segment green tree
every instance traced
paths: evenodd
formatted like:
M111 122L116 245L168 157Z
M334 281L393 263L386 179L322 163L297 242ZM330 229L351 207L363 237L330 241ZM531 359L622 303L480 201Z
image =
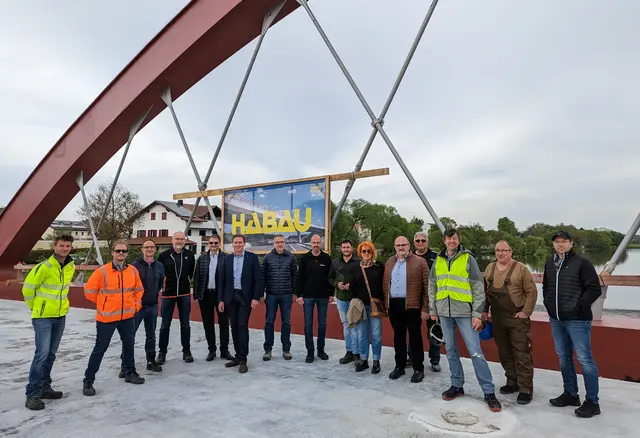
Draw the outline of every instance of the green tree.
M503 231L501 232L507 233L513 236L517 236L518 235L518 231L516 227L515 222L510 219L507 217L503 217L498 220L497 228L498 226L498 231Z

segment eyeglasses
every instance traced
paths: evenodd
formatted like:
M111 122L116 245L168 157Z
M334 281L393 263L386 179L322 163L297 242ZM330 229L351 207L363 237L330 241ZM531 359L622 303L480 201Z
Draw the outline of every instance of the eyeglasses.
M142 249L155 249L155 246L143 246Z
M209 245L219 245L219 243L220 242L216 241L211 242L210 240Z
M408 244L397 244L393 246L397 247L406 247L410 245Z
M498 253L507 253L512 251L509 249L496 249L495 252Z
M285 241L276 241L273 243L277 245L280 244L285 244Z
M425 243L428 241L425 239L415 239L414 241L417 243Z
M361 252L363 254L372 254L373 252L372 250L368 249L362 249Z
M125 254L123 253L128 253L128 250L126 249L114 249L113 252L116 253Z

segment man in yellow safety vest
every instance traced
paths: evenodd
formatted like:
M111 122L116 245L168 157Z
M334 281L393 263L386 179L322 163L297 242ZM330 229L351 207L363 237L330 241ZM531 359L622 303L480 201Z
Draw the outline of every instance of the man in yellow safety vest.
M445 247L438 255L430 273L428 292L431 318L439 321L443 331L451 377L451 387L442 394L443 399L448 401L464 394L464 375L456 343L456 326L460 329L461 334L472 361L477 379L484 393L484 398L491 411L499 412L502 406L495 396L495 390L490 369L482 351L478 332L482 327L482 313L484 309L485 295L482 275L475 259L468 250L461 248L459 232L455 229L448 229L444 235Z
M60 399L64 393L52 389L51 371L65 326L66 315L69 308L68 291L75 269L75 265L69 254L72 248L73 237L69 235L61 235L55 238L53 245L54 254L48 259L35 266L26 277L22 290L25 301L31 311L31 316L35 334L35 354L30 368L29 379L26 389L26 400L25 405L29 410L43 410L45 406L42 399Z

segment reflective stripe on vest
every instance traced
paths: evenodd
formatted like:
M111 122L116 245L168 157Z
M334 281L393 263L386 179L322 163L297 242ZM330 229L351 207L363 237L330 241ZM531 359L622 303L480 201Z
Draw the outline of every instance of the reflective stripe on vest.
M458 301L472 303L472 293L467 268L469 253L465 253L454 259L449 268L447 259L441 257L437 257L435 267L435 271L437 286L436 301L448 298Z

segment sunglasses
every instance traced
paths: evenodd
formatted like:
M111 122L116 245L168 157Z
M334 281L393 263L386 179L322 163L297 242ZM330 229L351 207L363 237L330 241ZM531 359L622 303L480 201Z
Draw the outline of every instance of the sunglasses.
M114 249L113 252L116 253L125 254L123 253L128 253L128 250L126 249Z
M219 242L215 241L213 242L209 242L209 245L219 245Z
M425 243L428 241L425 239L415 239L415 242L418 243Z
M373 252L372 250L368 249L362 249L361 252L363 254L372 254Z

